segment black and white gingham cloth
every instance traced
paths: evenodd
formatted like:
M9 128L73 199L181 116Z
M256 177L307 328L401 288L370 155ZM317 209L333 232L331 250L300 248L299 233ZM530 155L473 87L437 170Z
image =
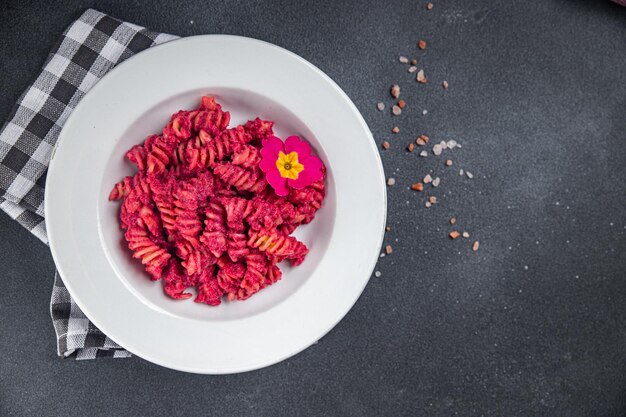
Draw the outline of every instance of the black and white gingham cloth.
M51 154L62 127L70 114L85 94L109 71L118 63L147 48L176 38L175 36L151 32L142 27L115 19L98 11L90 9L68 27L52 50L45 63L42 71L31 86L26 89L19 99L0 134L0 208L44 242L48 243L44 219L44 195L45 179ZM104 356L113 357L129 357L130 353L123 349L105 335L90 322L71 298L58 273L56 273L51 301L51 314L57 337L58 356L68 357L73 355L78 359L91 359Z

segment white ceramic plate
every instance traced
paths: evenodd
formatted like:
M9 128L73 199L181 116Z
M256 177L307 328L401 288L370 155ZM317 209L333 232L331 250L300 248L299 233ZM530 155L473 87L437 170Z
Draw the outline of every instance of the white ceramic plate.
M82 100L65 124L49 167L46 190L46 224L54 260L69 291L88 318L108 336L133 353L152 362L183 371L214 374L241 372L271 365L308 347L335 326L355 303L367 283L377 259L382 240L386 213L386 194L383 169L372 135L355 106L340 88L316 67L291 52L261 41L234 36L212 35L180 39L142 52L111 71ZM245 301L226 302L215 308L189 301L173 301L163 294L161 282L151 282L138 262L131 257L118 224L119 204L106 200L114 183L135 170L123 157L125 151L151 134L159 132L174 111L196 107L202 95L213 95L232 115L231 126L256 116L274 121L277 136L300 135L311 143L328 168L327 196L313 223L299 228L295 234L311 248L304 264L294 268L281 265L283 279Z

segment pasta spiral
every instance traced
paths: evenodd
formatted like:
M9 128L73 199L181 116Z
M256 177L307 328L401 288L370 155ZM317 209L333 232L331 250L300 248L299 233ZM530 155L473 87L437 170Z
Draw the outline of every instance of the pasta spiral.
M124 157L137 168L137 174L126 177L114 185L108 197L112 201L121 201L119 217L124 236L133 257L141 262L152 280L162 280L164 293L174 299L188 299L194 295L187 289L195 287L195 302L215 306L223 300L245 300L264 288L280 280L283 275L277 263L288 259L292 265L301 264L308 252L307 247L290 234L301 224L310 222L322 205L325 195L324 180L298 190L292 189L286 197L279 197L268 184L260 167L262 141L273 136L273 122L257 118L229 129L230 116L213 97L202 97L200 107L189 111L181 110L173 114L159 135L150 135L143 142L130 148Z

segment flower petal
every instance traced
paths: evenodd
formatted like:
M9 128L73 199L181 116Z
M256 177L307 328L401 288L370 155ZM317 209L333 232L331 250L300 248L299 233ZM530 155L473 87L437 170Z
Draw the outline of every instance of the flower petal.
M266 172L266 179L273 188L278 196L286 196L289 192L287 185L287 179L282 177L277 168Z
M260 152L262 159L259 165L260 169L264 172L268 172L273 169L276 169L276 162L278 158L284 147L283 142L278 138L274 136L263 140L262 143L263 146Z
M288 180L288 184L293 188L297 189L301 189L323 178L323 164L321 160L315 156L311 155L304 160L300 161L304 166L304 170L300 172L297 179L293 180Z
M264 154L263 150L261 150L261 154L262 158L259 164L259 166L262 171L267 173L273 169L276 169L276 159L275 159L273 154L269 150Z
M298 153L299 161L306 158L311 154L311 149L307 141L301 139L297 136L291 136L286 139L285 144L285 152L289 154L289 153L294 152Z
M284 151L284 145L281 139L275 136L271 136L271 137L262 140L262 145L263 149L267 149L274 153L274 154L278 155L280 151Z

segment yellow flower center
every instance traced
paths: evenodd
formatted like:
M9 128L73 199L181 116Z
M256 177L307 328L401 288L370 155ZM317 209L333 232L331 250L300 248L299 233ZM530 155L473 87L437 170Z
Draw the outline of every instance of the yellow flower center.
M280 150L278 158L276 162L276 165L280 173L281 177L296 180L300 172L304 170L304 166L298 162L298 156L297 152L293 152L286 154L281 151Z

